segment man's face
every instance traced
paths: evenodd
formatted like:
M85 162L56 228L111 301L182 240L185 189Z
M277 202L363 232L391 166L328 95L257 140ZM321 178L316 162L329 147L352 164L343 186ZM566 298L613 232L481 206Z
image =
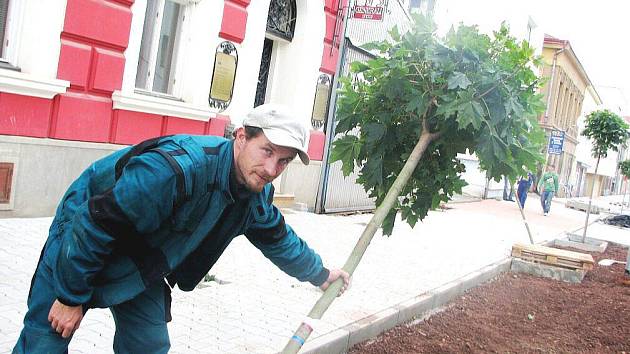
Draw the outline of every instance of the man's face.
M253 192L260 192L266 184L271 182L280 175L291 161L295 158L297 151L293 148L275 145L269 141L263 133L255 137L248 139L245 134L244 128L239 128L236 133L236 138L234 144L234 153L236 177L238 182L246 186L247 189Z

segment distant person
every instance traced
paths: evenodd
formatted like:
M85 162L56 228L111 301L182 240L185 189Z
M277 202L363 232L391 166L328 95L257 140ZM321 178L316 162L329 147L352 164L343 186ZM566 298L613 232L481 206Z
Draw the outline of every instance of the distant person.
M304 164L310 163L307 153L309 131L294 113L281 106L266 104L253 109L243 120L243 127L236 129L233 141L221 137L179 135L155 138L121 150L94 162L70 187L59 205L32 281L27 303L28 307L22 332L12 353L67 353L68 344L86 312L92 308L111 308L116 328L113 345L115 353L168 353L170 346L167 324L170 320L171 290L176 284L181 290L190 291L202 280L234 238L242 234L271 261L289 275L325 289L338 278L343 279L342 293L349 284L349 274L342 270L325 268L319 255L302 240L285 221L280 211L272 204L274 189L272 183L297 155ZM245 288L253 296L260 296Z
M551 202L554 196L557 192L559 187L558 176L555 170L555 166L550 164L549 170L542 175L538 183L538 190L541 196L541 203L543 210L544 215L547 216L550 210Z
M527 172L527 177L521 176L517 184L517 196L518 200L520 203L522 208L524 208L525 202L527 198L529 189L531 186L533 182L533 175L531 172Z

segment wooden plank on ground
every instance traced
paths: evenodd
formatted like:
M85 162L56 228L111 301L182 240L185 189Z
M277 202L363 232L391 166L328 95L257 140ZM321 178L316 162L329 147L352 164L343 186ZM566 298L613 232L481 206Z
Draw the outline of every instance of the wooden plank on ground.
M583 253L564 250L539 245L523 244L514 244L512 248L512 256L536 262L544 263L568 268L589 270L593 268L594 261L591 255Z

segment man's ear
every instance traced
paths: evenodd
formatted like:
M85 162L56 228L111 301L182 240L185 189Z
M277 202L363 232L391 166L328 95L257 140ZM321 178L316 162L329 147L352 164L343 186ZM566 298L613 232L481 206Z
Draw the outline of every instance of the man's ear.
M237 143L241 144L245 143L246 140L246 136L244 127L240 127L234 131L234 136Z

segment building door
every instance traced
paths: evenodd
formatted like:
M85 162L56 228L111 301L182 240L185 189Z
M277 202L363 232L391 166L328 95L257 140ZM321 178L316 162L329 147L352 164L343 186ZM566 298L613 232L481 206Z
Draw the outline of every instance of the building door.
M260 67L255 98L254 107L264 104L268 95L268 90L270 79L270 71L272 67L274 40L287 44L291 42L294 36L297 11L295 0L271 0L268 11L266 30L266 37L264 41Z

